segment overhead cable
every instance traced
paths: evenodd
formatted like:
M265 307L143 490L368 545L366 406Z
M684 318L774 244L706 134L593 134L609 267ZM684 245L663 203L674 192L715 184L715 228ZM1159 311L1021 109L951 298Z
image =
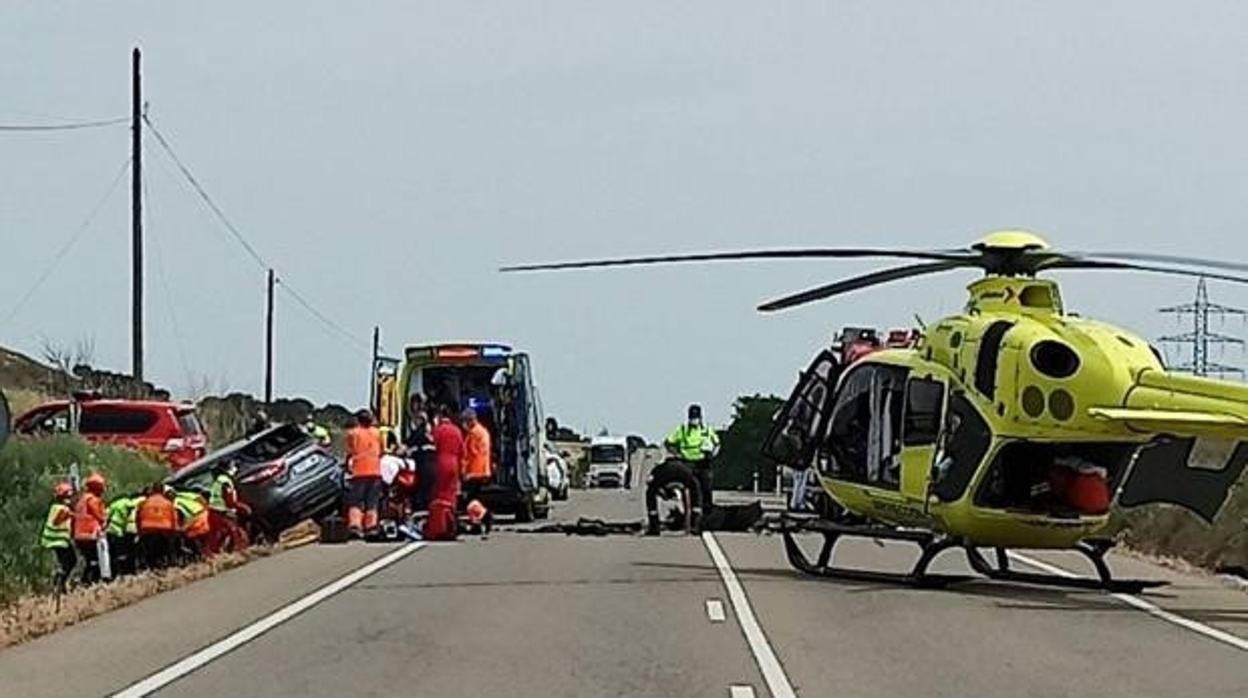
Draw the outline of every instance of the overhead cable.
M0 326L7 325L21 310L58 266L63 259L78 242L112 196L130 168L132 161L128 156L119 171L115 175L104 194L69 238L56 253L48 265L24 294L18 300L7 315L0 322Z
M49 124L0 124L0 132L36 132L76 130L96 128L118 125L130 121L130 117L119 117L114 119L91 121L68 122Z

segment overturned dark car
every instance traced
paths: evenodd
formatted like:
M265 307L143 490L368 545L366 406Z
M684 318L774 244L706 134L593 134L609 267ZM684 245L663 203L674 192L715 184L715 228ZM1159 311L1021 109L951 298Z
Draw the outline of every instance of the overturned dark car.
M306 519L318 519L340 510L344 485L344 469L340 460L334 453L320 445L296 425L284 424L275 426L208 454L167 478L165 483L177 489L198 491L207 496L214 478L232 461L238 465L236 485L240 498L252 508L250 528L272 541L284 530Z

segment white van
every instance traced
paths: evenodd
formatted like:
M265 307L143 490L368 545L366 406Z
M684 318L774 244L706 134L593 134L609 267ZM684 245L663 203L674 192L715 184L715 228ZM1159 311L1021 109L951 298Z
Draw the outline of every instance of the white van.
M630 488L632 477L629 448L626 437L604 436L592 437L588 454L588 487Z

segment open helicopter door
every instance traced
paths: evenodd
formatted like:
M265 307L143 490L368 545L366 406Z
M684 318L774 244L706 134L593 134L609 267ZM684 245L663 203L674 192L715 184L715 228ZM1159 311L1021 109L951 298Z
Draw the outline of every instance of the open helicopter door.
M762 453L777 463L798 470L803 470L815 464L822 444L836 383L843 368L832 351L824 350L815 359L808 368L799 375L798 383L784 405L774 418L773 425L762 445Z
M370 404L380 426L397 427L400 423L399 370L401 364L400 360L388 357L376 356L373 363L373 379L372 394Z
M1118 495L1118 504L1124 508L1153 503L1169 503L1185 508L1211 523L1228 498L1230 490L1238 480L1248 461L1248 442L1197 437L1179 438L1166 437L1158 439L1142 448Z

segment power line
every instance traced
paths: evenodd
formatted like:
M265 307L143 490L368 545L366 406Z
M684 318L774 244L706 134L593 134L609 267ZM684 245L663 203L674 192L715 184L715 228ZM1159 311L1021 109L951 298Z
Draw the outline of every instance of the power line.
M63 131L96 128L117 125L130 121L129 117L120 117L114 119L91 121L68 122L52 124L0 124L0 132L32 132Z
M266 270L271 267L227 217L223 211L207 193L187 167L176 154L166 139L145 114L143 120L151 130L161 147L171 159L199 196L222 224L244 248L248 254L261 268Z
M200 184L180 158L176 154L169 143L146 115L142 117L163 150L174 163L202 200L209 208L221 224L225 227L259 267L267 271L276 267L268 262L247 240ZM333 320L315 307L301 294L279 275L278 282L299 305L328 328L358 347L368 349L368 343Z
M28 290L21 297L1 322L0 326L7 325L14 318L54 271L63 259L77 243L107 203L129 169L131 164L131 160L128 156L122 166L109 185L105 193L95 205L90 212L66 242L57 252L51 261Z
M170 323L178 355L184 374L184 378L189 387L193 378L185 350L185 344L176 312L174 295L168 281L162 247L159 235L153 235L151 199L148 184L148 179L145 175L142 180L143 194L146 205L143 207L144 228L153 243L158 276L164 295L165 307Z
M277 282L295 301L324 324L355 345L363 349L368 349L369 345L360 338L326 316L314 307L301 295L282 278L278 277Z

